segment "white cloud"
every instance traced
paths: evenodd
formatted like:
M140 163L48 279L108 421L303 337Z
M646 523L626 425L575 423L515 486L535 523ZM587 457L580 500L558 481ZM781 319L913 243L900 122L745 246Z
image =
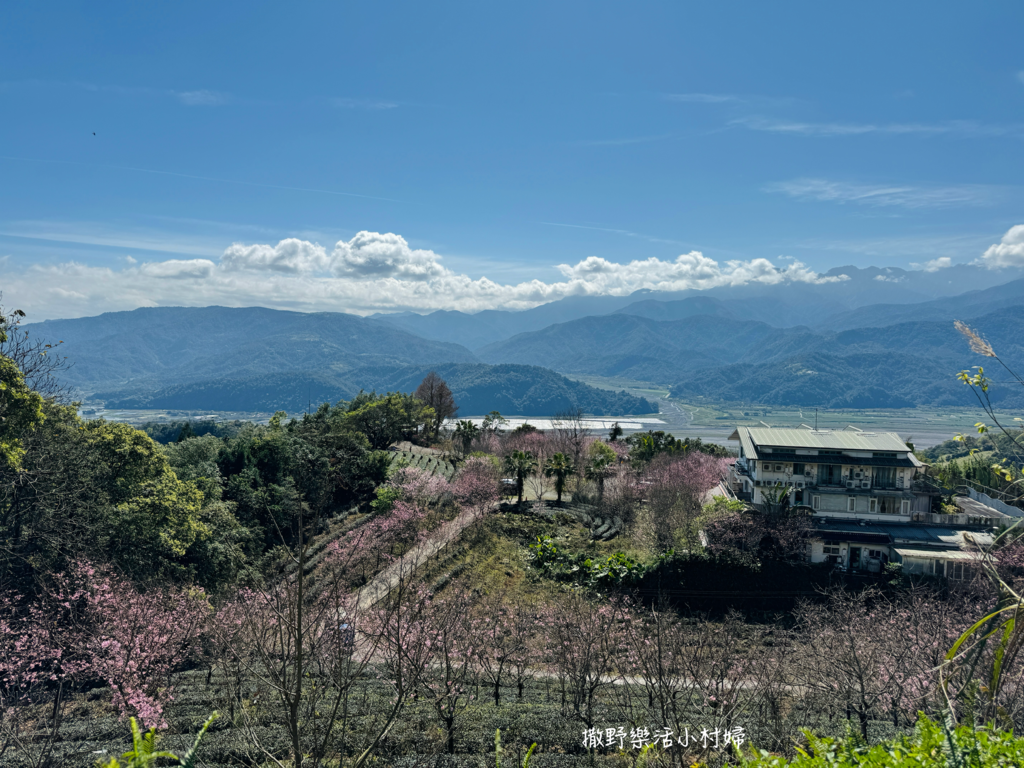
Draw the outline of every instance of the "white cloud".
M707 103L705 104L736 102L741 100L739 97L729 94L686 93L679 94L665 94L663 98L668 101L682 102L687 103Z
M945 135L971 138L1008 136L1015 137L1024 137L1024 126L1017 124L1006 125L981 123L971 120L960 120L929 124L915 123L882 124L862 123L819 123L774 119L754 116L733 120L731 124L745 127L751 130L800 135L827 137L864 135L871 134L937 136Z
M329 103L336 107L347 109L386 110L398 108L399 104L396 102L384 100L365 99L343 98L333 98L328 100Z
M942 269L948 268L952 266L952 261L950 257L939 257L922 264L916 263L911 263L910 267L922 270L926 272L936 272Z
M181 103L190 106L216 106L224 104L227 100L225 95L220 93L204 89L200 90L181 92L175 92L175 95Z
M901 277L894 277L886 275L877 275L873 278L875 281L884 282L897 283L902 282L903 278Z
M1024 70L1023 70L1016 72L1016 77L1023 85L1024 83Z
M1003 237L1000 243L990 246L984 253L978 262L990 269L997 269L1009 267L1024 267L1024 225L1017 225L1012 227Z
M278 272L295 274L321 271L327 268L329 263L325 249L321 246L310 242L293 238L289 238L280 241L276 246L261 244L253 245L233 244L226 250L221 258L221 263L227 270L268 270Z
M148 262L141 265L138 269L139 273L145 276L161 279L166 278L207 278L212 275L215 265L212 261L204 259L192 259L190 260L170 260L159 262Z
M617 263L596 256L556 267L564 279L554 282L535 280L504 284L485 277L475 278L446 269L434 251L414 249L398 234L361 232L350 240L338 242L330 252L314 242L292 238L274 244L232 244L217 263L208 259L171 260L114 268L89 266L74 262L30 267L19 273L5 273L4 298L31 313L33 320L87 315L142 306L177 305L264 306L312 311L347 311L364 314L375 311L457 309L469 312L491 308L524 309L569 296L594 295L626 295L640 289L673 291L749 283L776 284L788 282L829 283L848 279L847 275L823 277L796 260L779 267L765 259L717 261L693 250L669 261L653 258Z
M452 275L449 271L440 265L440 257L432 251L411 249L405 239L396 234L383 234L363 231L347 242L341 241L337 243L331 256L332 270L336 275L350 275L362 278L375 278L392 277L400 279L419 281Z
M878 207L935 208L984 204L995 198L995 191L990 187L979 185L938 186L880 185L835 181L817 178L801 178L765 186L766 191L784 194L799 200L846 203L853 203Z

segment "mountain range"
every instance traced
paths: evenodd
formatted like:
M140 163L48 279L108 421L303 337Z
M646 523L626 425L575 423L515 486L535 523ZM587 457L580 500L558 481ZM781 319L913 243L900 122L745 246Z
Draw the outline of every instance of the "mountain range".
M304 410L310 404L351 398L361 390L413 391L429 370L436 369L448 382L465 416L499 410L510 415L541 416L578 406L591 414L615 416L657 412L658 404L624 393L591 387L541 367L526 365L486 366L461 345L427 340L380 322L342 313L301 313L258 308L171 308L146 308L79 319L50 321L24 326L29 333L59 344L58 351L72 364L63 375L80 395L103 401L108 407L247 411Z
M524 311L401 313L363 318L343 313L306 313L256 308L149 308L73 320L46 321L25 327L49 341L64 341L60 348L74 364L66 378L77 390L113 407L296 411L314 401L348 399L362 389L411 391L431 368L445 376L467 416L499 410L508 415L547 415L574 404L593 414L622 415L654 412L656 403L573 381L572 376L612 377L659 383L681 398L832 407L894 407L973 404L971 392L954 378L958 370L992 362L975 354L953 326L953 319L965 320L986 336L1007 363L1024 371L1024 278L962 265L937 272L843 267L826 274L831 282L746 285L675 293L638 292L624 297L599 296L573 297ZM992 399L1006 408L1024 405L1024 393L997 381Z

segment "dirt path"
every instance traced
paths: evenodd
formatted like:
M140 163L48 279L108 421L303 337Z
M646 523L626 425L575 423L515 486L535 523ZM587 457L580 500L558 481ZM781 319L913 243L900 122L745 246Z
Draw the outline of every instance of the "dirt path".
M409 576L447 545L455 540L465 528L488 511L498 507L496 503L484 509L471 508L460 513L457 517L441 526L430 538L417 545L403 556L395 563L385 569L358 591L356 610L366 610L380 601L396 587L403 576ZM723 480L707 492L705 503L711 503L714 496L719 495L730 497Z
M357 610L367 610L388 595L398 584L400 579L413 573L448 544L455 540L465 528L493 507L483 509L471 508L462 512L454 519L445 523L428 539L415 546L395 563L385 569L359 590L356 604Z

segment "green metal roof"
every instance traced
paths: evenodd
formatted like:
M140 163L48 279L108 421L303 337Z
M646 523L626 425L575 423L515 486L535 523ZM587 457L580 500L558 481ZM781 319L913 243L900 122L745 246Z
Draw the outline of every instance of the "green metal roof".
M760 428L738 427L730 439L739 439L748 455L752 453L760 455L759 451L747 449L750 443L752 448L767 447L894 452L907 452L911 450L895 432L873 432L846 430L817 430L785 428Z

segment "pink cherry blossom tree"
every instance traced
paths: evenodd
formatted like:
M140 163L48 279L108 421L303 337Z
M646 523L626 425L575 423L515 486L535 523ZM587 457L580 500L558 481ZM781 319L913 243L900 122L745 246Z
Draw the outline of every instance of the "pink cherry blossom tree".
M211 609L205 594L200 588L152 588L141 591L106 567L98 567L84 561L77 561L69 572L55 575L45 603L51 614L50 620L64 631L64 643L73 645L75 657L91 675L105 681L112 690L114 707L124 714L133 713L147 726L164 727L163 708L173 695L170 677L173 670L198 652L200 638Z
M548 641L546 662L559 680L563 713L576 718L592 727L595 698L598 691L611 683L621 645L621 639L617 624L621 614L621 606L606 603L598 605L587 600L584 596L573 593L543 610L540 621Z
M498 500L500 473L498 467L488 459L483 457L469 458L461 467L451 486L455 498L462 507L485 508Z
M533 654L531 640L535 624L534 616L522 600L501 591L483 598L477 606L477 617L473 620L471 631L478 644L477 653L481 677L490 683L495 707L501 705L501 685L516 685L519 700L523 698L523 691Z
M654 459L643 474L646 503L635 528L637 534L650 550L658 552L678 548L685 548L693 551L700 547L698 536L700 518L708 501L708 493L725 475L725 461L694 450L680 457L663 454Z

